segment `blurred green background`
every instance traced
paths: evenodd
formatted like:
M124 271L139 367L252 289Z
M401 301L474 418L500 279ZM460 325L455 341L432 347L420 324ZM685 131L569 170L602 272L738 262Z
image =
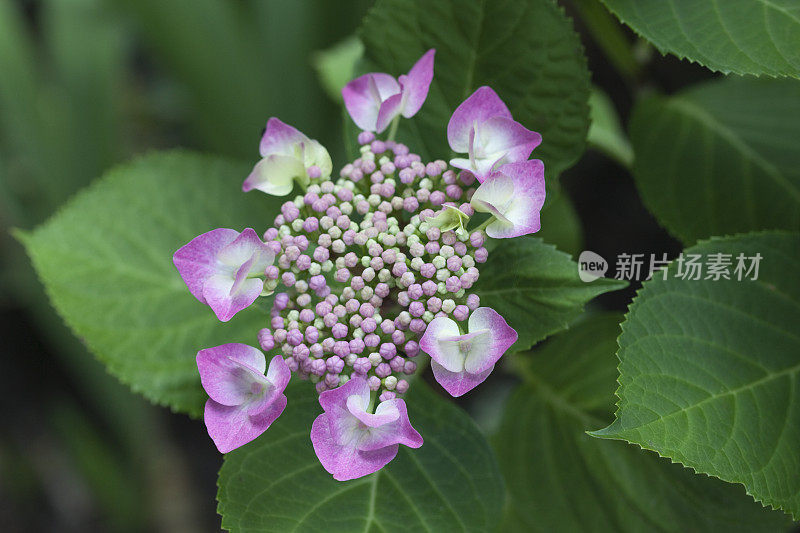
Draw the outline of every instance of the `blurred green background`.
M220 529L214 503L216 473L221 461L202 424L151 406L116 382L66 329L50 307L22 249L9 232L13 228L30 229L53 213L66 199L114 165L149 150L185 147L255 162L261 132L268 117L276 115L327 146L337 167L343 165L342 112L334 97L323 89L314 66L322 52L352 36L371 1L359 0L0 0L0 337L4 343L0 382L3 428L0 432L0 531L131 531L200 532ZM641 204L627 168L631 155L618 150L609 157L592 150L561 179L565 195L543 218L552 222L545 238L574 254L582 244L608 258L620 253L674 253L681 248L653 220ZM653 54L594 0L561 1L582 36L594 82L612 97L599 112L626 117L636 93L654 89L669 92L714 75L698 66ZM509 387L500 378L476 404L463 403L489 432L496 424L497 410ZM623 310L637 286L604 297L601 306Z
M111 378L65 327L49 306L23 252L8 231L12 228L31 228L53 213L66 199L114 165L148 150L181 146L254 161L262 129L268 116L277 115L324 143L338 161L343 153L340 106L323 91L313 67L315 54L354 33L369 1L263 0L0 0L0 310L2 314L3 368L0 372L4 427L0 432L0 529L4 531L218 531L214 501L216 472L221 460L200 424L151 406Z

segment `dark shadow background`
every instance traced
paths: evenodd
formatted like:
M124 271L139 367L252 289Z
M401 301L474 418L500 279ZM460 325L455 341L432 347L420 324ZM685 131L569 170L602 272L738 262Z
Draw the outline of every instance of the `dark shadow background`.
M312 65L315 54L352 34L371 2L311 0L0 0L0 337L2 344L0 428L0 531L139 531L198 532L219 530L219 519L215 512L216 474L221 461L201 423L151 406L117 383L65 328L51 310L20 246L8 234L10 227L30 228L41 222L68 197L115 164L146 150L180 146L253 160L264 119L275 114L328 146L335 162L344 162L340 106L322 90ZM584 247L611 259L621 252L677 255L681 246L660 228L643 207L628 170L591 149L562 178L563 189L579 215ZM582 19L587 1L562 1L582 36L594 82L608 94L625 122L636 94L643 90L671 92L714 75L703 68L668 57L639 44L641 72L632 77L622 74L609 62ZM599 298L594 305L624 311L639 284ZM501 399L511 379L496 372L487 390ZM636 37L617 25L632 46ZM487 428L494 414L482 413Z

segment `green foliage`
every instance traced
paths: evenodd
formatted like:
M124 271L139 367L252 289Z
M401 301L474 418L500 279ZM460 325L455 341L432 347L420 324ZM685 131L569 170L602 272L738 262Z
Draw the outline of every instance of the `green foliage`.
M626 282L604 278L588 283L581 281L578 275L578 265L568 255L534 237L502 240L492 251L487 262L481 266L481 274L475 289L481 300L481 305L491 307L501 314L520 336L511 351L525 350L546 337L568 327L569 323L581 313L585 303L600 294L626 287Z
M667 531L742 531L781 531L788 521L782 513L769 512L748 498L741 487L725 484L705 476L697 476L687 469L647 452L621 443L592 439L584 431L607 422L611 415L616 374L614 354L621 316L614 314L593 315L569 331L554 338L540 350L518 357L524 380L508 401L501 429L494 441L502 472L506 479L510 502L501 531L606 531L610 532Z
M587 140L590 145L613 159L626 168L630 168L633 162L634 156L632 147L623 129L613 103L606 93L597 87L593 87L589 100L591 116L591 124L588 134Z
M569 20L552 0L449 0L433 2L426 0L380 0L365 18L361 33L366 49L366 58L375 69L397 75L406 72L427 49L436 48L435 74L426 103L413 121L401 121L400 137L425 158L445 158L449 152L446 135L446 125L454 109L479 86L490 85L506 103L517 121L542 134L543 142L534 152L534 156L544 161L549 177L555 177L576 161L583 151L589 122L588 116L589 76L580 42Z
M583 240L581 222L567 194L562 192L555 195L555 199L549 201L546 208L541 213L541 229L535 235L547 243L552 244L562 251L566 252L576 258L578 257L583 248Z
M602 0L606 5L624 22L662 51L695 61L713 70L728 73L800 77L800 4L795 0Z
M338 132L328 127L338 119L337 110L315 78L310 59L315 50L329 46L354 31L360 15L365 9L366 1L334 2L307 0L245 0L233 2L222 0L108 0L132 17L144 42L185 101L181 110L191 127L187 133L195 143L214 152L233 157L256 157L260 132L270 116L276 116L326 145L333 155L338 153L341 141Z
M800 229L800 154L795 141L800 138L800 82L792 80L764 80L731 78L695 87L671 97L654 97L638 102L631 119L630 132L635 154L634 176L645 203L667 229L688 244L705 237L763 229Z
M746 256L762 255L758 281L686 280L674 277L677 266L673 263L667 281L659 278L646 282L630 309L619 340L620 372L616 420L608 427L593 434L600 437L622 439L686 465L699 472L744 485L748 493L766 505L782 508L800 518L800 363L800 338L796 332L800 317L800 279L795 275L800 257L800 235L775 232L739 236L702 242L685 252L703 254L721 253Z
M223 516L222 527L239 532L324 531L328 532L373 531L481 532L491 530L500 518L504 492L503 483L492 451L474 423L463 411L434 393L422 381L416 381L406 395L411 422L424 438L424 446L415 450L401 446L398 455L387 467L366 477L346 482L337 482L323 468L315 456L309 436L312 420L322 412L312 387L305 382L287 389L288 405L281 417L257 440L227 455L219 476L218 512Z
M599 0L572 0L571 4L579 12L579 17L594 40L602 49L607 59L624 78L629 81L634 81L640 77L642 72L641 66L621 24L605 8Z
M342 103L341 89L353 78L357 62L362 58L364 51L364 46L356 36L351 36L331 47L315 53L313 57L313 63L323 87L331 99L337 102Z
M0 202L10 223L29 226L42 220L78 188L87 183L121 155L120 129L121 123L119 102L116 97L122 85L123 49L119 23L101 0L49 0L41 3L42 30L46 37L40 47L35 46L20 9L10 2L0 3L0 99L0 193Z
M196 415L201 411L204 396L196 369L195 354L199 349L228 342L255 343L255 334L267 321L264 311L253 308L239 314L229 323L221 324L207 307L190 296L171 261L174 251L199 234L221 226L240 230L260 221L265 225L271 221L277 201L259 194L244 195L239 187L250 168L246 166L187 153L174 152L147 156L114 170L76 198L39 229L20 235L55 308L78 337L106 364L111 373L154 402Z

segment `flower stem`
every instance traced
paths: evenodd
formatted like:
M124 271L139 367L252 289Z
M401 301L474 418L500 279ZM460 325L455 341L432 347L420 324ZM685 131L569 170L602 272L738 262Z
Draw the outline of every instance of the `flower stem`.
M401 115L397 114L399 115L395 116L391 123L389 131L387 138L387 141L393 141L398 128L399 123Z
M492 215L476 228L471 232L474 232L484 230L487 226L495 220L495 217Z

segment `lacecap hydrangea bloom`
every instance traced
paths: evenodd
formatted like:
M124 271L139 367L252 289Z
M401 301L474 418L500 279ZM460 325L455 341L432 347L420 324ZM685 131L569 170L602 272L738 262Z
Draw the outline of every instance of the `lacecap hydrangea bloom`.
M254 335L261 349L237 343L204 349L196 355L201 382L209 396L204 415L208 433L223 454L258 438L281 414L288 401L284 393L291 374L316 386L322 411L309 430L313 447L324 468L338 480L357 478L379 470L395 457L400 445L418 449L424 439L415 429L403 398L429 355L434 377L451 396L462 396L483 382L518 336L497 311L483 306L472 289L488 256L486 238L511 238L538 231L545 194L543 162L527 159L542 137L514 121L507 107L490 87L480 87L455 110L446 131L451 149L467 157L426 162L394 139L398 121L416 114L425 102L434 72L434 50L429 51L399 79L383 73L370 73L353 80L342 91L347 110L359 128L360 156L333 176L331 159L323 146L276 118L269 119L260 147L261 158L242 187L274 195L298 194L283 204L272 225L260 236L253 230L216 229L193 239L174 254L174 264L193 295L225 322L261 297L273 297L269 323ZM471 223L476 212L486 213L483 224ZM388 128L385 139L376 136Z

